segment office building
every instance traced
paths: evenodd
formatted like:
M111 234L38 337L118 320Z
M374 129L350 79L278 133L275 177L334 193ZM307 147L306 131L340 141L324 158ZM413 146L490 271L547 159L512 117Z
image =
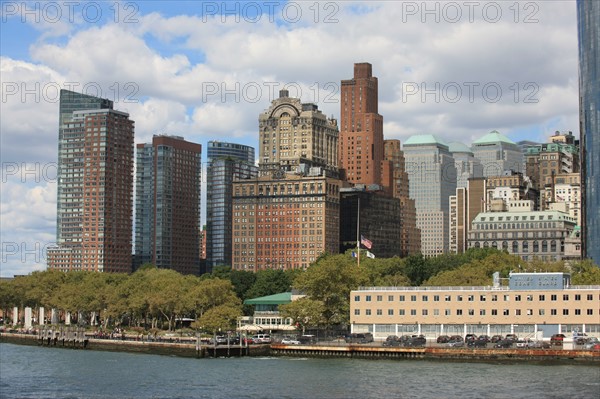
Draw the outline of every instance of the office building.
M234 182L238 180L255 179L258 174L258 169L254 162L254 148L233 143L213 142L208 142L209 162L207 168L207 210L206 263L208 273L216 266L225 265L232 267L232 244L233 238L232 233L233 213L232 206Z
M507 285L502 285L498 273L488 286L458 287L367 287L352 291L350 295L350 323L353 333L372 332L375 338L383 339L389 335L424 334L430 341L441 335L497 335L516 334L521 337L531 337L537 340L548 339L556 333L570 334L574 331L597 336L600 332L600 316L597 304L600 300L600 286L571 286L570 275L562 273L510 273Z
M519 146L502 134L494 130L473 142L471 148L473 154L480 162L483 168L483 176L485 177L501 175L505 170L511 170L519 172L523 172L523 165L524 163L522 150Z
M151 263L160 268L171 269L183 274L199 274L200 237L201 145L186 141L181 136L154 135L151 143L137 144L136 197L136 216L135 245L136 259L139 264Z
M405 169L409 177L409 195L415 202L417 227L421 232L421 252L426 256L435 256L449 252L449 197L455 194L456 186L456 170L454 161L446 144L433 135L415 135L404 142Z
M456 194L450 197L450 213L449 226L450 230L449 235L449 249L450 253L464 253L468 248L468 234L470 230L472 221L480 213L485 211L487 202L486 178L472 178L467 181L467 187L456 187Z
M582 168L582 189L583 207L582 224L584 256L591 259L600 266L600 23L600 2L577 0L577 9L579 54L579 79L580 113Z
M390 162L392 173L389 193L395 198L400 199L400 217L401 239L400 248L401 256L405 256L420 253L421 247L421 242L420 231L416 226L416 210L414 200L409 197L409 180L408 175L405 169L405 161L404 154L401 149L401 141L392 139L390 140L384 140L384 160ZM388 179L383 179L384 183Z
M372 75L372 66L368 63L355 63L354 68L354 78L341 81L341 100L340 109L341 121L339 140L339 167L343 169L346 180L351 183L369 185L374 184L381 185L381 163L384 159L383 128L383 117L378 114L378 79Z
M480 161L474 155L470 148L464 144L459 142L453 142L448 144L449 150L454 160L457 174L456 178L457 182L457 188L466 188L467 186L468 179L483 177L483 168Z
M134 123L127 113L113 110L111 101L68 91L62 89L60 107L57 218L57 245L47 250L48 268L64 271L79 270L105 272L131 272L132 258L133 156Z

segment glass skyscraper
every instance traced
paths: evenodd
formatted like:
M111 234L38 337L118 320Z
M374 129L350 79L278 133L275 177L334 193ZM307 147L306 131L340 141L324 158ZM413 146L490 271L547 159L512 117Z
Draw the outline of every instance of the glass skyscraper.
M178 136L155 135L151 143L137 144L136 197L136 217L135 240L136 266L150 262L159 268L168 268L184 274L199 274L200 238L201 144L189 142Z
M258 170L254 163L255 148L239 144L211 141L208 142L207 193L206 260L207 272L211 272L214 267L220 265L232 265L232 223L233 219L232 210L233 180L257 178Z
M600 265L600 74L600 2L589 0L577 0L579 55L579 79L582 175L583 197L584 202L582 219L584 252L585 257L593 259L596 264Z

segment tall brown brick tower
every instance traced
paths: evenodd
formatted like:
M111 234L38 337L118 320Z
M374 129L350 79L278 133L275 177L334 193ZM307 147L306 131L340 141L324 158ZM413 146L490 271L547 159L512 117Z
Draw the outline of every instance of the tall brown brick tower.
M378 79L372 76L372 65L368 63L355 63L354 68L354 79L341 81L341 122L339 138L339 167L344 170L346 181L357 184L382 184L381 177L381 162L384 158L383 127L383 117L378 114Z

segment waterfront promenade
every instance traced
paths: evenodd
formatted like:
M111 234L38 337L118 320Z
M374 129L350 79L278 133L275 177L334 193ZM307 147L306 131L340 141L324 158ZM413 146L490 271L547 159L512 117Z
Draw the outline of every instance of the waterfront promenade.
M324 343L309 345L289 345L277 344L216 346L204 344L177 342L136 341L132 340L87 338L85 342L49 343L32 334L0 333L0 341L15 344L49 346L58 348L77 348L89 350L114 351L200 358L211 357L272 356L301 357L313 357L328 358L332 357L370 359L410 359L433 360L512 362L516 361L551 362L562 364L600 364L600 351L572 349L525 349L509 348L505 349L487 348L453 348L433 346L419 348L385 347L378 343L370 344L330 344Z

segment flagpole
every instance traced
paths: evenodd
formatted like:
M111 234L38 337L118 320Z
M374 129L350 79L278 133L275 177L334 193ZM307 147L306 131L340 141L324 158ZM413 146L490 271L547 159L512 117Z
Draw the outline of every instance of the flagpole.
M360 196L358 196L357 216L357 265L359 268L360 264Z

